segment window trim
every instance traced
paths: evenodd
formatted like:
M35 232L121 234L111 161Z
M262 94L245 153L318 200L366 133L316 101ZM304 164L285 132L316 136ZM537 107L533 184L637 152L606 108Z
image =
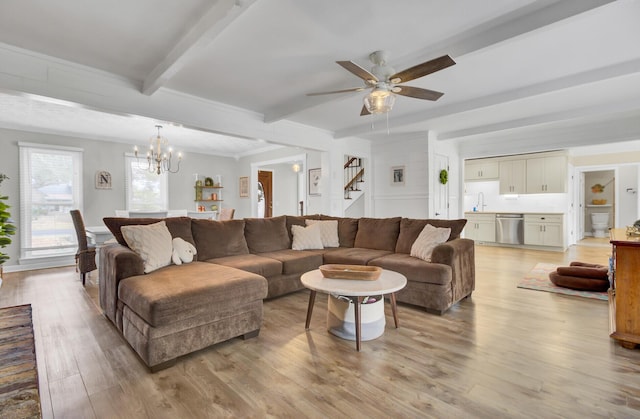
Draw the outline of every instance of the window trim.
M38 261L63 259L74 254L77 249L77 242L70 246L41 248L26 247L26 243L31 243L32 217L27 213L31 211L32 205L31 172L31 161L25 153L42 152L48 152L71 155L76 169L74 173L73 200L74 206L82 211L83 207L83 157L84 149L78 147L60 146L48 144L25 142L18 142L19 151L20 203L19 213L20 217L19 223L20 227L20 244L19 263L33 263ZM28 253L40 250L53 249L68 249L70 250L46 255L33 255ZM73 239L77 239L74 232Z

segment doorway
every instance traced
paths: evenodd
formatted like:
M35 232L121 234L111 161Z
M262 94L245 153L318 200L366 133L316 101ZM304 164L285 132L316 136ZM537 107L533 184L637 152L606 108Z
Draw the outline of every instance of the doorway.
M264 181L271 186L269 193L270 197L269 205L265 203L264 218L267 214L267 207L271 218L275 216L296 214L302 203L306 210L306 180L307 154L299 154L267 161L263 161L251 163L250 187L249 189L252 217L263 217L258 212L258 197L260 176L259 172L268 172L271 176L271 182ZM263 184L263 189L268 185Z
M273 201L273 186L272 181L273 177L271 171L259 170L258 173L258 207L259 209L258 218L268 218L272 217ZM261 200L262 200L263 205L259 205Z
M588 237L594 237L596 232L592 223L594 213L600 216L607 213L606 220L608 228L614 228L619 222L619 207L618 203L619 195L618 168L614 166L590 166L576 168L574 186L575 184L574 199L576 210L573 223L576 233L574 244ZM605 230L605 235L609 234Z

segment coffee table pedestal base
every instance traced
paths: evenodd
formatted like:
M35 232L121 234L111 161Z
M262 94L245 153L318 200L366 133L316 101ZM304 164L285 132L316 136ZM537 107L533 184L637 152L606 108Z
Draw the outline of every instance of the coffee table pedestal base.
M356 341L355 303L356 297L336 296L329 294L328 299L327 322L327 328L330 333L334 335L347 340ZM360 305L361 325L361 340L366 341L375 339L381 336L384 332L386 323L384 309L384 299L380 296L374 296L377 301Z

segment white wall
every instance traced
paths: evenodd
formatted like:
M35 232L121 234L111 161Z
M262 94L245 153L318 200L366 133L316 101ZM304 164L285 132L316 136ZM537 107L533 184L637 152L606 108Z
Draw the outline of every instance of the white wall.
M298 174L292 170L292 164L279 164L268 167L272 171L273 193L273 205L272 216L287 215L295 215L299 213L298 208L298 198L297 194L298 186Z
M376 143L372 144L373 216L382 218L389 217L428 218L429 212L428 202L429 182L428 171L429 161L427 132L418 138L402 142L401 145L391 139L384 143ZM394 185L392 181L392 169L396 166L405 166L405 178L404 185Z

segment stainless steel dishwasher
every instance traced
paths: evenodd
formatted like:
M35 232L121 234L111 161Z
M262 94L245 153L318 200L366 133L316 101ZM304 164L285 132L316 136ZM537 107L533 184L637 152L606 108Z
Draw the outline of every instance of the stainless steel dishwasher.
M496 240L498 243L511 244L524 244L524 214L496 214Z

